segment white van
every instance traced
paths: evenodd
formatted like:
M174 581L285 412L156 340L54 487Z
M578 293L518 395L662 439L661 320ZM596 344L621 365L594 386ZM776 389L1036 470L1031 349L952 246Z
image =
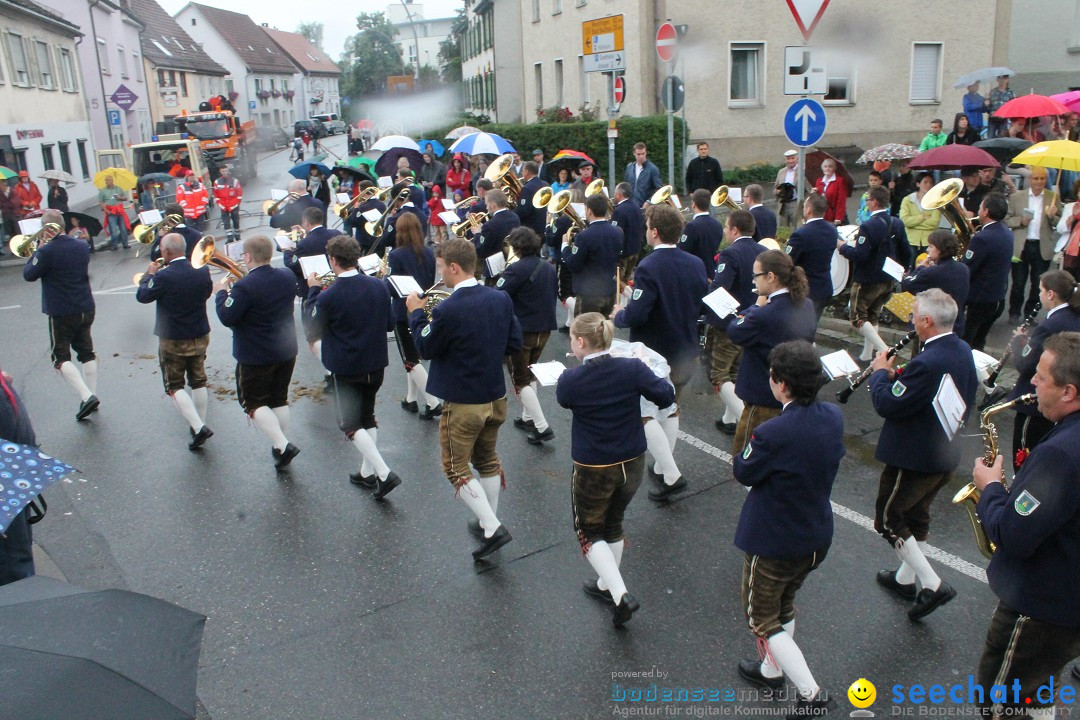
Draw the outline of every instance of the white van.
M337 113L322 114L312 115L311 118L320 120L325 126L329 135L345 132L347 128L346 124L342 121Z

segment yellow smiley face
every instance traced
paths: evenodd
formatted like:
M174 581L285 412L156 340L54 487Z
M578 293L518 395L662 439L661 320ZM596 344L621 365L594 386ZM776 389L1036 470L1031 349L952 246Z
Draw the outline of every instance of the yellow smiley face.
M852 705L857 708L864 709L872 705L876 697L876 689L874 685L864 678L860 678L851 685L848 690L848 698Z

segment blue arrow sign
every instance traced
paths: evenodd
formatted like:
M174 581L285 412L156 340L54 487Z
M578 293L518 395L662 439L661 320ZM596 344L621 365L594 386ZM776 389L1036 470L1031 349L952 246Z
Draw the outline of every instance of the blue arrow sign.
M816 144L823 137L826 127L826 117L824 107L817 101L808 98L804 98L794 102L786 112L784 120L784 130L789 141L798 146L804 147Z

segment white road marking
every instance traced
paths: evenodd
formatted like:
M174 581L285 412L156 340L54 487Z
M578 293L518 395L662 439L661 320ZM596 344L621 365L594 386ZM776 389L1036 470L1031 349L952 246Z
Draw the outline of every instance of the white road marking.
M948 567L985 584L987 580L985 569L950 553L934 546L920 543L920 547L924 548L926 556ZM679 438L688 444L705 452L730 465L732 461L731 454L680 430ZM832 501L832 507L835 514L868 530L876 535L872 518Z
M21 307L21 305L12 305L8 306L0 307L0 310L6 310L17 309Z

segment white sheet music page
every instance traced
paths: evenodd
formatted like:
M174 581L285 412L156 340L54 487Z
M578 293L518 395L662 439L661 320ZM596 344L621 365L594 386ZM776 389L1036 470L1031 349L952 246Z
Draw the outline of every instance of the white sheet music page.
M377 254L373 253L359 258L358 263L359 270L368 275L373 275L378 271L381 261L381 257Z
M559 377L566 369L565 365L558 361L549 361L542 363L537 363L529 366L534 376L542 386L550 386L556 384Z
M718 317L723 318L737 311L740 303L723 287L719 287L714 291L705 296L702 300Z
M937 392L933 400L933 406L938 419L948 438L952 440L962 423L967 407L956 386L950 374L946 373L942 379Z
M414 292L420 294L423 290L411 275L391 275L388 279L391 287L398 297L405 297Z
M882 271L892 277L898 282L903 279L904 267L890 257L886 257L882 269Z
M823 368L831 379L858 374L861 370L857 363L853 360L846 350L840 350L820 357Z
M302 273L305 278L313 273L320 277L332 272L326 255L316 255L314 256L306 256L298 258L301 267Z

